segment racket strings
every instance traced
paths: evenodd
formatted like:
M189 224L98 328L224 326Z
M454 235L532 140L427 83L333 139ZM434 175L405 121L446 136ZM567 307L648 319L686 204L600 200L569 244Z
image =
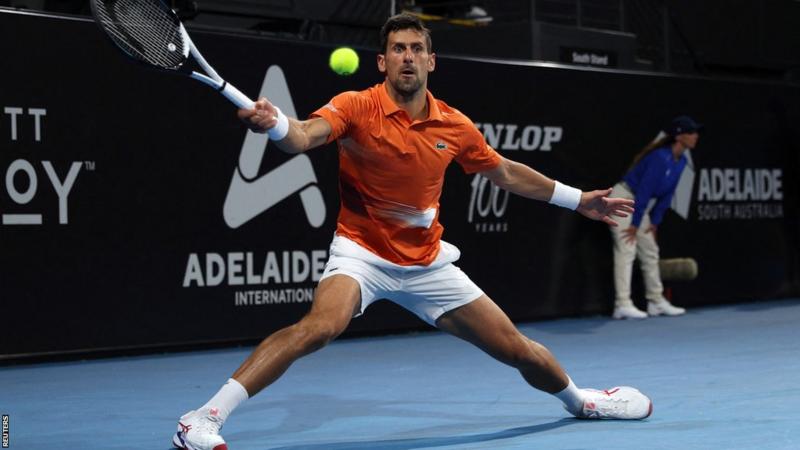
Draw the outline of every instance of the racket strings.
M180 67L185 60L184 51L185 42L180 31L180 23L172 11L160 0L95 0L96 11L101 25L115 43L134 58L160 68L173 69Z

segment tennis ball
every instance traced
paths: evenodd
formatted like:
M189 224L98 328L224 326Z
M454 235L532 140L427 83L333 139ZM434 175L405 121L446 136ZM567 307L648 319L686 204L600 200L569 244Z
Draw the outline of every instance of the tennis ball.
M345 76L353 74L358 69L359 63L359 58L357 53L352 49L348 47L340 47L332 52L329 59L329 64L332 70L337 74Z

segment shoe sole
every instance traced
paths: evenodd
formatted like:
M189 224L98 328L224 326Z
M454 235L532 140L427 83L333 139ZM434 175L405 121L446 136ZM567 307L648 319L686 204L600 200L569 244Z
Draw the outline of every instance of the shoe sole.
M624 315L612 315L612 318L616 320L642 320L646 319L651 316L647 315L646 315L642 317L636 317Z
M179 433L175 433L175 435L173 435L172 441L173 447L178 449L185 450L186 450L186 446L184 445L183 440Z
M581 420L593 421L594 420L642 420L646 419L652 415L654 407L652 401L649 404L648 411L646 415L642 417L638 418L602 418L598 419L598 418L589 417L575 416L576 419Z
M172 441L174 448L181 450L192 450L190 447L186 446L184 439L180 436L180 432L176 432L173 437ZM227 445L223 443L216 446L211 450L228 450Z
M648 312L649 316L655 317L658 316L674 317L679 316L686 314L686 311L674 314L670 314L665 312L660 312L652 313Z

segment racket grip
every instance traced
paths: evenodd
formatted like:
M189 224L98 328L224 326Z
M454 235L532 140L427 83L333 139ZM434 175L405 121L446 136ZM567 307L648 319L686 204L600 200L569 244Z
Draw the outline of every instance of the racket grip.
M224 96L233 103L240 108L245 109L254 109L254 102L247 96L240 91L230 83L226 83L221 93Z

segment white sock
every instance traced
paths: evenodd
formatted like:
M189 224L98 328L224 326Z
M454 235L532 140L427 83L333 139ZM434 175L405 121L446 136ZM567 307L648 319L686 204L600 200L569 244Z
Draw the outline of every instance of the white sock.
M226 421L231 412L242 403L249 398L247 391L239 382L231 377L222 388L200 409L209 409L216 408L218 412L217 415L221 418L223 422Z
M573 414L581 412L583 408L584 397L582 393L568 376L568 386L560 392L553 394L564 403L568 411Z

